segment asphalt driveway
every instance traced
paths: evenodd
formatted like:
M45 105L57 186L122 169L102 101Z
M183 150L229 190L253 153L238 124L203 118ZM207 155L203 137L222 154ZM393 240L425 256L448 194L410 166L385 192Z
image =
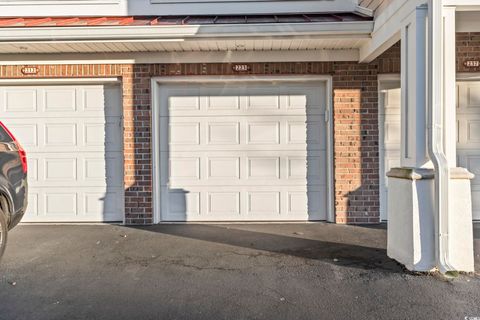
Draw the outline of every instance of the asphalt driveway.
M476 275L463 275L449 282L434 275L416 275L407 273L397 264L386 257L386 229L379 227L360 227L323 224L292 224L276 225L259 225L167 225L139 228L105 225L75 226L20 226L11 232L7 252L0 268L0 319L284 319L464 319L468 317L480 317L480 226L476 227Z

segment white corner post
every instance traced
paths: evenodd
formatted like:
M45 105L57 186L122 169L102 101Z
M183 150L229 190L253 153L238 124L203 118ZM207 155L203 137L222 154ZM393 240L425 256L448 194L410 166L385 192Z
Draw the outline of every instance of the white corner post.
M455 270L462 271L473 271L473 240L470 184L471 174L463 168L456 168L456 115L455 18L455 8L439 8L441 1L428 1L431 6L423 5L416 8L405 22L401 29L401 82L402 90L401 113L401 168L393 168L387 175L389 180L388 215L388 237L387 254L413 271L429 271L437 269L443 272ZM436 14L441 14L441 19L432 24L432 3L435 3Z
M442 37L443 41L441 62L443 66L443 72L440 97L443 109L443 143L445 155L449 169L448 188L447 195L438 194L438 197L448 197L448 209L444 212L438 212L437 231L436 235L437 245L437 266L442 272L457 271L474 272L474 264L473 233L472 214L471 181L475 176L466 169L457 167L456 145L457 141L456 98L456 34L455 7L442 7Z
M388 174L389 195L387 207L389 220L388 225L388 237L387 252L388 256L405 265L407 269L414 271L429 271L435 269L435 259L434 188L435 190L433 165L428 156L427 140L427 92L428 88L427 59L427 27L428 7L424 5L416 8L406 21L401 30L401 137L400 168L393 168Z

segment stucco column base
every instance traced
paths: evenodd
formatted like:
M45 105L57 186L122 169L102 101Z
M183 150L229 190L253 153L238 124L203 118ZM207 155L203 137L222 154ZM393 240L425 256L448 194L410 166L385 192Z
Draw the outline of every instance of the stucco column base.
M435 190L433 169L402 168L395 168L387 173L389 190L388 197L388 235L387 252L388 256L404 265L408 270L424 272L436 269L435 248L435 209L434 194ZM474 272L473 233L470 180L475 176L463 168L452 168L450 175L451 182L449 192L450 218L451 220L449 234L450 253L449 262L457 271Z
M435 267L435 256L434 191L434 170L428 169L404 168L394 168L387 173L388 181L388 231L387 254L390 258L394 259L404 265L408 270L424 272L433 270Z
M450 218L449 240L450 248L450 263L457 271L468 272L474 272L474 248L472 214L471 181L475 176L464 168L452 168L450 171L450 190L449 194Z

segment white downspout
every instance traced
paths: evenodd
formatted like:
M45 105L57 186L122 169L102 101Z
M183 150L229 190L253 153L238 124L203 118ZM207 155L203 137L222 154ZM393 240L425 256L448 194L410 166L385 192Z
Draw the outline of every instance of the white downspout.
M450 265L449 252L450 249L449 242L449 164L444 150L443 101L443 53L443 18L442 14L443 0L428 0L428 7L429 15L428 22L428 57L428 84L428 152L435 169L435 200L436 206L435 229L435 253L437 266L442 273L456 270Z

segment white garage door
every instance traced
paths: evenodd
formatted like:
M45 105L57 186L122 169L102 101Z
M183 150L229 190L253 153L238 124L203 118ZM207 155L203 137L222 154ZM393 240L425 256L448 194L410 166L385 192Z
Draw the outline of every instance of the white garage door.
M36 222L119 221L123 220L123 176L122 107L119 88L114 86L92 85L59 85L55 86L10 86L0 87L0 109L2 119L26 150L28 159L29 202L28 209L23 221Z
M480 82L457 82L457 89L458 91L457 108L458 137L457 150L458 165L466 168L471 172L475 174L475 178L471 181L472 194L473 216L474 220L480 220Z
M457 119L458 131L457 150L458 166L466 168L477 176L471 181L472 194L473 216L473 220L480 220L480 82L457 82ZM383 158L381 162L381 185L382 221L387 219L387 212L386 207L388 192L387 180L385 175L391 168L400 166L400 89L392 89L384 90L383 95L383 112L380 113L380 135L381 139L380 147Z
M229 85L173 85L160 87L160 149L161 217L163 221L233 221L325 220L327 212L326 181L327 162L326 157L326 129L325 116L326 94L324 84L318 83L309 85L256 83Z
M395 84L392 84L390 89L383 90L380 103L384 108L379 108L379 116L380 128L379 133L380 147L380 155L383 155L383 161L380 162L380 170L383 174L380 175L380 210L381 220L387 220L388 183L388 179L385 174L390 171L391 168L400 167L400 122L400 104L401 92L400 88L395 88Z

